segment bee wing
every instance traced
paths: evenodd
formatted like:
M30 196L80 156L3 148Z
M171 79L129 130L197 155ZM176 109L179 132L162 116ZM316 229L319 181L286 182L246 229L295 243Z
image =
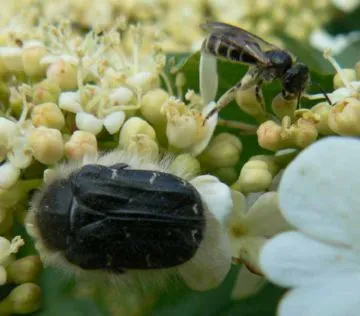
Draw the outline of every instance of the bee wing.
M272 49L279 49L274 45L251 33L239 27L237 27L227 24L219 22L208 22L201 25L203 29L212 34L219 37L223 42L230 46L232 46L253 56L257 60L260 65L266 66L270 64L270 59L263 53Z

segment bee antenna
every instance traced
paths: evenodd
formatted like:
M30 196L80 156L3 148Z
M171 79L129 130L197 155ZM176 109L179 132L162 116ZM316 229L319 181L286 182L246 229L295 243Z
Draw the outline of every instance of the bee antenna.
M318 82L312 82L312 85L316 85L324 96L326 100L329 104L330 105L332 105L332 103L330 99L327 94L322 87Z

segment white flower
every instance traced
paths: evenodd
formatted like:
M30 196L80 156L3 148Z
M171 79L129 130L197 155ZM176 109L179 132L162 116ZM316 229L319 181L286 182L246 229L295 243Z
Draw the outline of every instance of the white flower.
M357 315L360 308L359 292L360 288L360 196L358 191L360 186L360 171L358 163L360 158L360 140L353 138L329 137L312 145L302 152L286 169L281 180L279 190L279 200L281 211L290 224L296 227L299 231L282 233L266 243L260 255L260 264L263 271L270 280L282 286L293 288L280 303L279 310L279 315L333 316L344 315Z
M337 7L339 9L345 12L350 12L355 9L355 8L359 6L359 0L332 0L333 5Z
M282 231L288 230L289 226L281 215L278 204L278 197L276 192L270 192L257 194L256 201L252 200L251 194L246 200L242 193L233 190L232 195L234 206L229 222L229 231L231 239L233 251L233 256L237 262L246 264L242 268L237 278L231 295L233 299L241 299L255 294L265 283L265 279L260 276L261 272L259 266L259 253L261 248L268 238ZM251 205L248 210L248 202Z

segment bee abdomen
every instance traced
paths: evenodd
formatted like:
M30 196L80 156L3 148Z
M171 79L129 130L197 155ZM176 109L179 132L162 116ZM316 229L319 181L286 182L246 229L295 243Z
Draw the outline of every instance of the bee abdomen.
M228 61L247 63L253 64L257 61L254 57L243 50L239 47L236 47L226 42L226 39L222 36L216 35L211 33L204 41L202 46L202 50L207 53L221 59L224 59Z

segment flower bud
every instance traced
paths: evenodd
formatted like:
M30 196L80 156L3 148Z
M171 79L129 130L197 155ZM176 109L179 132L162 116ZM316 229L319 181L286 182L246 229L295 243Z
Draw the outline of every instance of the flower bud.
M41 290L39 286L33 283L25 283L18 286L10 292L9 296L4 300L9 300L12 304L12 313L24 314L31 313L36 311L40 308L41 298ZM1 313L1 308L0 311Z
M64 110L69 112L76 113L82 112L82 108L80 102L80 96L78 92L73 92L69 91L71 92L62 92L59 97L59 107Z
M10 162L6 162L1 165L0 166L0 189L7 189L14 185L18 179L20 175L20 169L13 166Z
M41 272L42 266L40 258L36 254L31 256L27 256L23 258L17 260L10 263L6 268L8 279L8 281L18 284L32 282L36 280L40 272Z
M190 115L181 115L179 116L175 116L171 118L168 117L168 121L166 129L166 133L168 140L169 144L177 148L184 149L194 144L197 138L197 134L198 128L196 118Z
M189 180L193 178L199 174L201 170L200 164L198 160L190 154L185 153L177 156L176 157L172 162L170 166L170 169L172 173L186 180Z
M65 119L63 114L59 107L54 103L49 102L41 104L34 107L31 113L31 121L35 127L43 126L60 130L64 127L65 123Z
M235 136L228 133L221 133L214 137L207 147L200 155L198 158L201 163L211 167L211 168L215 168L234 167L239 160L242 149L242 144L240 140Z
M77 74L78 68L74 61L67 58L59 59L52 64L50 64L46 72L47 78L57 83L61 90L72 90L77 88Z
M129 89L125 87L120 87L113 89L109 94L109 100L111 104L111 105L115 106L120 105L124 105L128 104L132 102L134 96L133 92Z
M127 78L126 83L136 89L139 89L144 92L150 90L151 88L155 88L158 82L158 78L157 78L156 74L149 72L140 72Z
M320 102L311 108L311 111L318 116L318 121L315 125L319 133L323 135L331 135L335 132L331 130L329 126L329 114L332 108L332 106L326 102Z
M127 120L122 127L120 132L119 139L119 145L124 148L126 148L131 142L133 137L137 136L138 135L147 135L150 139L155 141L156 139L156 134L154 130L151 125L144 120L138 117L132 117Z
M44 76L46 71L46 65L40 64L41 59L47 54L47 50L41 42L32 41L25 44L22 51L22 61L24 69L26 75L35 77Z
M226 167L224 168L220 168L212 171L212 174L216 176L220 181L225 182L225 183L230 185L234 183L237 179L238 175L238 173L235 168L231 167Z
M119 131L125 120L126 115L125 114L123 111L117 111L111 113L104 118L103 123L105 128L111 135L114 134Z
M151 160L153 161L157 161L159 157L159 147L155 140L151 139L152 138L148 135L143 134L139 134L132 137L131 138L128 143L126 147L126 151L134 153L134 155L140 157L138 156L146 157Z
M5 238L0 236L0 264L4 266L6 266L12 262L12 254L14 254L18 252L20 248L24 245L24 240L19 236L14 237L11 241L11 242Z
M29 145L32 150L34 158L40 162L47 165L54 164L60 160L63 156L64 152L64 147L63 143L62 136L59 130L49 128L41 126L37 128L33 131L29 137Z
M280 149L285 148L287 144L284 140L282 136L282 127L273 121L272 120L268 120L260 125L257 131L258 141L259 144L262 148L267 149L272 151L276 151Z
M276 116L280 119L281 119L285 116L289 116L291 118L295 117L294 116L294 111L296 110L297 104L297 99L287 100L283 97L282 93L278 93L272 101L272 109Z
M21 115L23 108L23 100L21 95L18 90L13 87L9 87L10 94L9 99L9 101L12 112L14 115L19 116Z
M96 155L98 151L97 146L97 140L93 133L82 131L75 131L71 136L69 140L65 144L65 154L68 159L75 160L81 160L86 154L92 156Z
M7 72L12 73L18 73L23 71L24 69L22 61L22 49L18 47L6 47L2 46L4 47L0 47L0 60L2 60L2 62Z
M47 79L44 79L44 80L38 83L33 86L33 100L34 104L39 104L49 102L57 103L61 91L59 85L55 82L51 80Z
M251 87L250 89L244 90L238 89L236 93L235 99L240 108L246 113L252 116L256 119L260 121L262 121L266 118L266 114L264 110L263 105L259 102L257 98L256 99L255 87Z
M143 117L154 126L165 126L166 122L166 116L161 110L163 105L169 98L169 94L165 91L161 89L155 89L147 92L142 98L140 111Z
M338 73L340 72L337 72L333 79L333 83L334 89L339 89L337 88L345 87L345 83L343 81L341 77L341 75L345 76L348 80L349 82L354 81L356 81L356 73L354 69L344 68L340 70L341 72L341 74Z
M303 148L307 147L317 139L318 133L314 123L305 119L301 118L297 120L297 122L291 128L291 139L293 143L296 147Z
M343 136L360 136L360 101L355 98L345 98L344 100L340 101L333 106L329 113L328 122L331 129L336 133Z
M244 193L264 191L269 188L273 180L273 176L269 169L268 165L265 161L254 159L249 161L245 163L241 170L239 177L235 185L236 188L239 188L240 191Z
M9 232L12 227L13 223L13 215L11 210L4 208L6 207L1 207L0 210L0 234L2 234L2 235L8 232Z
M76 125L80 130L89 132L95 135L99 134L101 131L103 127L103 121L92 114L84 112L78 112L76 115Z
M33 160L32 153L30 148L26 137L16 137L12 142L12 149L7 155L8 161L15 167L20 169L24 169L30 166L30 165Z

